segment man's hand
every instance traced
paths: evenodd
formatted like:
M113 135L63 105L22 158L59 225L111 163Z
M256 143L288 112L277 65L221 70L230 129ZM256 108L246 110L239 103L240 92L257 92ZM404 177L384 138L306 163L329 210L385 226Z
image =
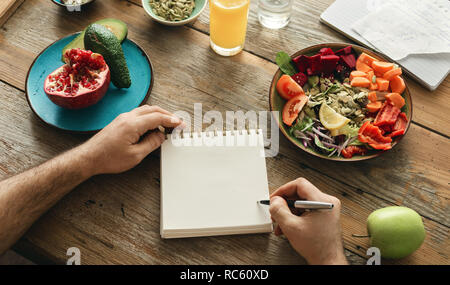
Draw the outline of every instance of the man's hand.
M294 249L306 259L311 264L347 264L343 249L341 234L340 215L341 205L338 199L322 192L303 177L282 186L271 195L270 212L273 220L278 224L275 230L276 235L284 234L288 239ZM302 199L314 201L329 202L334 204L333 210L322 210L306 211L299 216L295 215L287 205L285 199L291 199L295 200Z
M119 173L130 169L138 164L151 152L159 147L164 139L164 135L158 130L158 126L175 127L182 123L177 117L160 108L146 105L121 115L86 143L57 157L23 173L0 182L0 254L10 247L31 225L35 220L75 187L93 175L107 173Z
M158 126L169 127L176 127L182 123L182 121L169 112L159 107L154 106L144 105L130 112L119 115L115 120L87 142L80 147L80 149L90 161L90 170L92 175L111 173L118 173L126 171L134 167L138 164L150 153L159 147L164 142L164 134L158 130Z

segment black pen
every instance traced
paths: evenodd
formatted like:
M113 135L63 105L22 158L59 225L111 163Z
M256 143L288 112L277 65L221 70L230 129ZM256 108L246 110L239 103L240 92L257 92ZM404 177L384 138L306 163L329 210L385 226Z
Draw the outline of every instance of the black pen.
M287 203L290 208L307 209L331 209L335 206L331 203L314 201L296 200L286 200ZM262 200L258 203L265 205L270 205L270 200Z

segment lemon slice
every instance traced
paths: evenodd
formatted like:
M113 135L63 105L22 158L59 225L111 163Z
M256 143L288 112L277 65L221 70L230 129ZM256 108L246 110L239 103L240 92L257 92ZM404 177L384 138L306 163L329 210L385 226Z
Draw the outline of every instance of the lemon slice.
M340 129L348 123L351 121L347 118L338 113L333 109L326 104L327 103L322 103L319 113L319 115L320 121L325 128L331 131Z

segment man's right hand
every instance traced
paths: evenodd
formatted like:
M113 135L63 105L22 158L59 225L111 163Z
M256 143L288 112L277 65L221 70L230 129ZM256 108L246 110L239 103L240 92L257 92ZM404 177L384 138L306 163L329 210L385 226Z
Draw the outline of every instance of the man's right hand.
M340 215L341 205L338 199L322 192L303 177L282 186L271 195L270 211L272 218L277 224L275 231L276 235L284 234L288 239L295 250L301 255L311 264L348 264L344 254L341 234ZM298 200L301 199L313 201L329 202L334 204L333 210L316 210L304 212L299 217L293 213L286 203L286 199Z
M129 112L120 115L101 131L84 144L77 148L81 155L89 160L88 167L91 175L124 172L134 167L138 164L150 153L160 147L165 138L163 133L157 129L160 126L173 128L183 124L181 120L168 111L156 106L144 105Z

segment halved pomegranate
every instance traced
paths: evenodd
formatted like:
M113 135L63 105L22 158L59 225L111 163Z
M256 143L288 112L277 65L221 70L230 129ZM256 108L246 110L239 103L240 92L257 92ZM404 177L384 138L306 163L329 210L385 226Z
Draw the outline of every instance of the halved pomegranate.
M110 70L102 55L83 50L78 49L73 49L67 50L64 56L66 64L57 69L46 78L44 85L44 91L52 102L64 108L73 109L81 109L95 104L103 98L107 91L110 83Z

